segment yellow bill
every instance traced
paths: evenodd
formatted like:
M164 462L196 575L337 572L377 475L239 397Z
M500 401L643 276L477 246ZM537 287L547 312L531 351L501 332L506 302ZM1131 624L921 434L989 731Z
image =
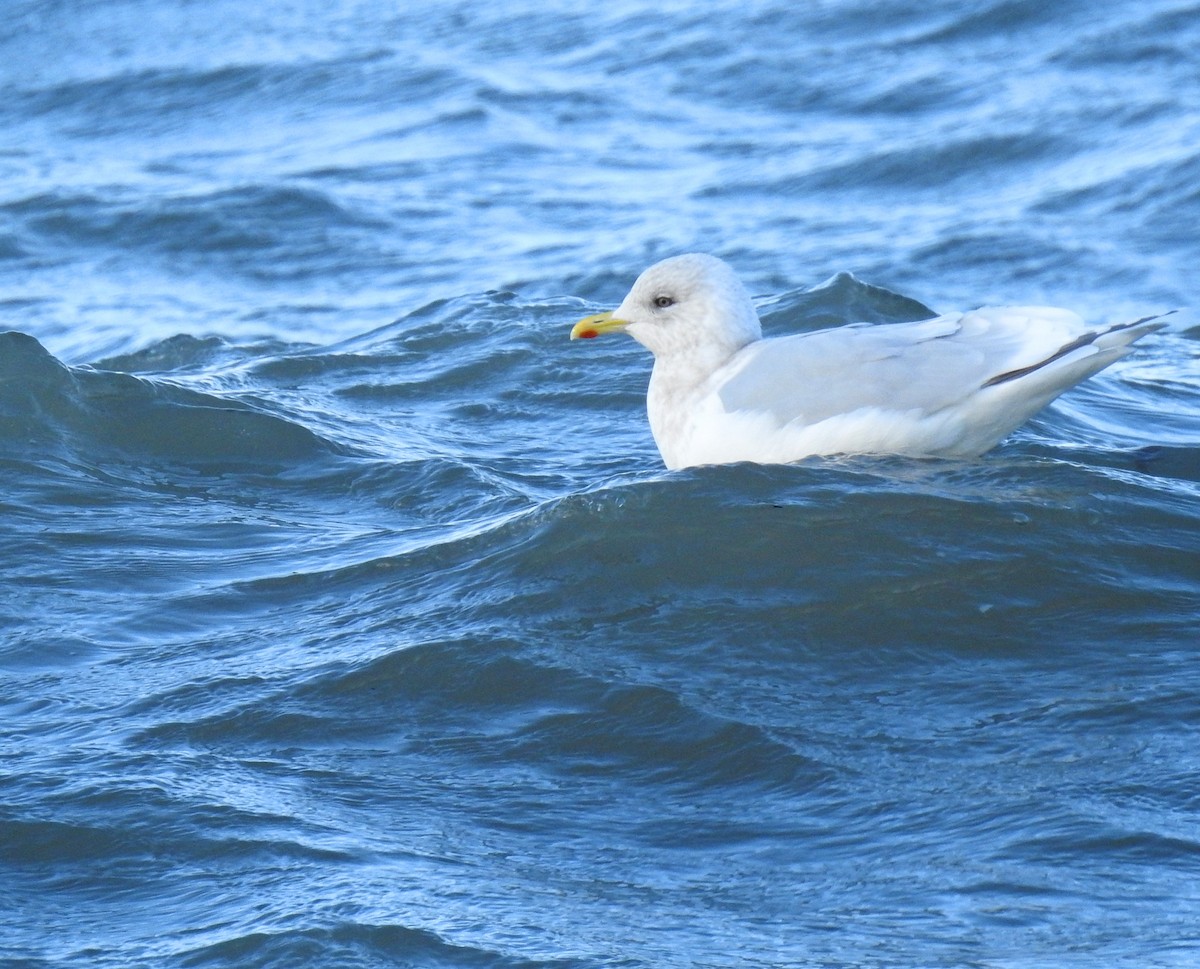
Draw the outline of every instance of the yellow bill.
M611 312L605 312L586 317L578 321L572 328L570 332L570 339L591 339L606 333L622 331L630 325L630 321L614 318Z

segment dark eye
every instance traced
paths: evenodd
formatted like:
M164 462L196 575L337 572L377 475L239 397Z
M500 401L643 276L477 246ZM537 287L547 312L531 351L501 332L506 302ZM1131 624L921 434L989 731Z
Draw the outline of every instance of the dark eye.
M662 295L657 297L653 300L653 305L658 308L666 308L674 304L674 299L669 296Z

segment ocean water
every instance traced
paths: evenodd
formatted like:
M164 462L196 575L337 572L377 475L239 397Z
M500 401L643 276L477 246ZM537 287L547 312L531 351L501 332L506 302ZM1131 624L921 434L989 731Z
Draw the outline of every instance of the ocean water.
M1200 4L1183 0L1098 4L989 0L550 4L283 0L9 0L0 44L0 294L0 693L0 965L16 967L1135 967L1200 966L1200 170ZM571 322L616 302L651 260L694 249L730 260L756 295L769 333L1007 302L1066 305L1101 323L1177 309L1168 327L975 462L845 459L665 472L645 424L646 353L623 338L569 344Z

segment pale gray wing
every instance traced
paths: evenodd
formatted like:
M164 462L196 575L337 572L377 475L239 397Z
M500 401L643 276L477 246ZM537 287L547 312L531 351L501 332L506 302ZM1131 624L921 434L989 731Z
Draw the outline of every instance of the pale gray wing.
M865 408L929 414L959 403L976 393L995 376L1051 358L1059 349L1077 338L1083 322L1067 311L1038 308L1002 308L947 315L923 322L879 325L861 324L761 341L747 347L726 367L730 372L717 391L725 409L769 412L781 425L795 421L808 424Z

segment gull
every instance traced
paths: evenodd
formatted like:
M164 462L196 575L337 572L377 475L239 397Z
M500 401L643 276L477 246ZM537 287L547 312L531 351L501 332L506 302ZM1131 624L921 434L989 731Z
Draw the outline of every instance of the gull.
M1070 310L1039 306L989 307L916 322L885 324L861 323L765 339L751 297L730 266L712 255L692 253L665 259L642 272L618 309L580 319L569 332L572 341L623 330L654 354L647 396L647 412L653 437L668 469L740 462L770 464L794 462L810 456L861 454L970 459L984 453L1066 390L1126 355L1135 341L1164 325L1154 316L1096 329Z

